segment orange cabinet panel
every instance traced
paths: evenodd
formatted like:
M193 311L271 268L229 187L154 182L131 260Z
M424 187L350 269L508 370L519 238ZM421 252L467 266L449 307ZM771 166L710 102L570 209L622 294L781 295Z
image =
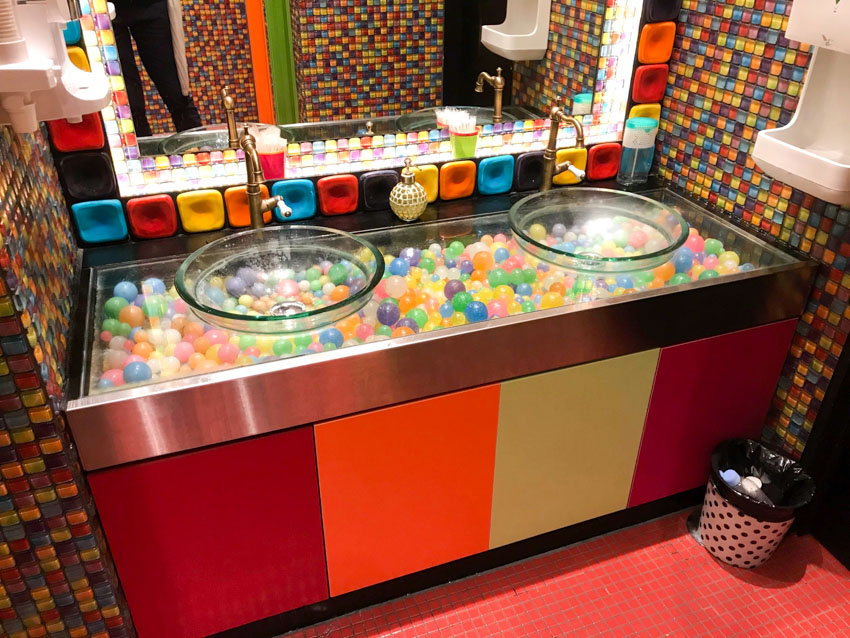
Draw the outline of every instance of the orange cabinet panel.
M499 399L499 385L492 385L392 407L318 424L315 429L317 459L329 581L331 595L337 595L488 550Z

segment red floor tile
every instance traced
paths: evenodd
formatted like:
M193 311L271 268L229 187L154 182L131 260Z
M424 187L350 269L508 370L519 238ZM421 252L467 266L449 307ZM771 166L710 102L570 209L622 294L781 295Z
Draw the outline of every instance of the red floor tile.
M815 637L850 636L850 573L811 536L788 535L768 564L753 570L739 570L716 561L690 538L685 528L686 511L576 545L389 602L292 633L292 637L392 636L397 637L443 636L479 638L486 636L711 636L738 637L763 636Z

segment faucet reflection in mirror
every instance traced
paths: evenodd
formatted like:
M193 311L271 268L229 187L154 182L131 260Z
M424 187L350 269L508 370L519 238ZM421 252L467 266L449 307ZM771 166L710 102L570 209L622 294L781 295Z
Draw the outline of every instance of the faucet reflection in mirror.
M505 84L505 80L502 76L502 68L498 67L496 71L496 76L492 76L486 72L483 71L479 73L475 86L475 92L479 93L483 93L483 87L485 82L494 88L494 104L493 123L502 123L502 112L503 92Z
M226 122L228 133L228 147L232 149L240 148L240 142L237 130L235 111L235 101L233 97L229 95L228 88L224 87L221 91L222 103L222 107L225 113Z

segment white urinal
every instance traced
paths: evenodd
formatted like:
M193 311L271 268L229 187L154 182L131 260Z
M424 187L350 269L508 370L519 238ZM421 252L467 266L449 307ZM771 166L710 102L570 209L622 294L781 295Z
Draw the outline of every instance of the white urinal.
M752 153L753 160L766 174L823 200L842 206L850 206L850 124L847 117L850 112L850 0L794 0L786 35L789 39L813 44L815 48L795 114L790 122L784 127L759 132Z
M542 59L547 52L551 6L551 0L508 0L506 18L503 23L496 25L486 25L482 26L481 42L489 50L507 59L517 61Z

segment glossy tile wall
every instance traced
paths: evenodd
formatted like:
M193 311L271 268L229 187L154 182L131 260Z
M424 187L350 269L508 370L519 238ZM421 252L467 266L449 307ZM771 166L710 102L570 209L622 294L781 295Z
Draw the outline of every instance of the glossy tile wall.
M850 211L826 203L764 175L750 158L757 131L787 124L795 110L810 55L809 45L788 41L783 35L792 3L767 0L683 0L657 143L659 176L705 200L757 233L762 233L803 252L822 264L805 314L800 321L779 382L763 436L780 445L788 454L801 455L850 330Z
M73 280L76 272L76 249L58 179L43 132L17 137L6 127L0 127L0 342L0 635L18 638L52 635L80 638L91 636L118 638L132 634L129 618L119 600L117 579L109 561L103 537L94 519L94 510L59 410L68 342Z
M601 44L602 26L606 4L606 0L553 0L551 9L549 31L549 47L543 60L517 63L514 68L514 103L532 106L546 112L557 95L567 100L578 93L592 93L596 82L597 60Z
M294 49L301 121L376 117L400 114L422 108L439 105L442 92L443 28L443 1L400 0L389 3L385 0L305 0L291 3Z
M221 121L218 96L222 86L227 85L237 97L236 104L237 121L257 122L258 118L245 4L243 0L183 0L183 22L189 75L192 95L204 125L214 124ZM137 53L136 63L140 71L145 91L148 118L153 134L175 132L171 118L162 100L140 62Z

